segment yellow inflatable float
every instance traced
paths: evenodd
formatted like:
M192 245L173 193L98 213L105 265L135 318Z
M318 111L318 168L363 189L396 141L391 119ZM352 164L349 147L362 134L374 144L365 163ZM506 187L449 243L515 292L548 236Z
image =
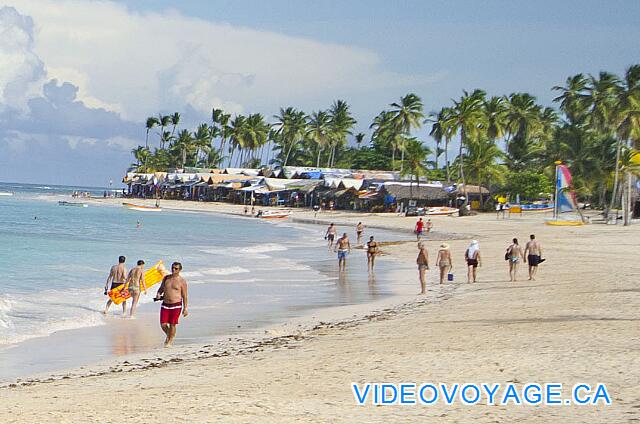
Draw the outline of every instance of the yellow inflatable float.
M144 275L147 290L156 284L162 281L165 276L170 273L165 268L162 261L158 261L155 265L146 271ZM131 295L126 288L126 284L122 284L107 292L107 293L110 298L117 306L131 297Z

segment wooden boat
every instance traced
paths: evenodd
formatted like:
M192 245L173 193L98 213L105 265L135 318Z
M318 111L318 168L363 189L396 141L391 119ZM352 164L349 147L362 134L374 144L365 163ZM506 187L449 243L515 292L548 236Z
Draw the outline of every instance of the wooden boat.
M292 213L290 210L270 210L268 211L262 211L258 216L259 218L268 219L281 219L289 217Z
M457 208L443 207L431 207L426 210L425 215L430 216L446 216L455 214L459 212Z
M87 203L77 202L59 201L58 204L60 206L80 207L86 208L88 205Z
M162 211L162 208L155 206L151 206L139 205L131 203L123 202L122 205L126 208L130 210L140 211L147 212L157 212Z

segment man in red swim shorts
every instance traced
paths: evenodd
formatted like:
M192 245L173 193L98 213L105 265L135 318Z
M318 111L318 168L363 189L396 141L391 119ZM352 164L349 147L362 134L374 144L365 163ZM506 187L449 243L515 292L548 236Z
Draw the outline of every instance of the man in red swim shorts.
M187 291L187 281L179 275L183 266L178 262L174 262L171 267L172 273L164 278L162 283L156 295L156 299L163 299L160 312L160 321L162 330L166 334L165 347L171 346L176 333L178 321L181 313L185 318L188 314L187 307L188 300Z

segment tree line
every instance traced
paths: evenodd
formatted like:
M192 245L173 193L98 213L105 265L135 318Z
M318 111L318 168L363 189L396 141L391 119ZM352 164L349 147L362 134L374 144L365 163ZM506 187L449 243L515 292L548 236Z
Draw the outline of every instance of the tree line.
M420 177L449 182L471 183L490 187L495 192L519 194L528 198L542 197L551 192L556 160L567 164L572 171L574 188L580 198L601 206L615 207L621 203L623 191L629 193L630 177L640 171L640 156L637 152L640 142L640 65L632 65L622 77L603 71L596 75L579 74L568 77L564 84L552 88L558 109L542 106L532 94L519 92L500 96L488 96L484 90L463 91L462 96L432 113L426 113L422 99L412 92L391 103L375 117L369 127L369 138L362 132L355 133L356 122L347 103L338 99L327 109L308 113L293 107L281 108L269 123L261 113L231 115L220 109L213 108L210 122L203 123L193 130L178 130L180 113L147 118L145 145L133 149L137 170L141 172L161 171L170 168L199 167L242 167L255 168L265 165L324 167L393 170L418 181ZM427 127L431 140L420 140L413 134L423 126ZM152 131L158 135L158 143L152 148L148 142ZM458 144L456 153L449 150L453 142Z

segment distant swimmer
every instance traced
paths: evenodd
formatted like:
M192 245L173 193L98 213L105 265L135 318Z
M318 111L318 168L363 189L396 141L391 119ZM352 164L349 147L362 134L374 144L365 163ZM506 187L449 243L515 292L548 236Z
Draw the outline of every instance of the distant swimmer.
M327 229L325 236L325 239L328 240L328 249L332 249L336 234L336 228L332 222Z
M544 260L541 259L542 253L541 245L536 239L534 234L530 234L530 241L526 243L524 255L526 259L525 264L528 260L529 268L529 280L535 280L535 276L537 272L537 266Z
M179 275L182 269L182 264L178 262L174 262L171 267L172 273L164 278L154 300L163 300L160 312L160 321L161 327L166 336L164 344L165 348L171 346L175 337L178 324L181 312L184 317L188 316L187 306L188 302L187 283L185 279Z
M415 233L418 241L419 241L424 233L424 222L422 218L419 218L419 219L416 224L414 230Z
M439 269L440 272L439 283L443 285L444 281L445 275L449 273L452 267L452 258L450 250L449 245L445 243L441 243L436 261L436 265Z
M144 266L145 262L142 260L137 260L137 266L131 269L127 278L127 284L125 287L131 295L132 299L132 305L130 311L130 317L133 317L135 314L137 304L139 300L140 294L140 290L143 290L146 295L146 283L144 277Z
M370 236L369 240L367 243L367 250L368 270L373 271L374 266L375 262L375 258L379 251L378 243L374 240L374 236Z
M357 244L361 244L361 240L364 229L364 224L363 226L362 222L359 222L356 227L357 243Z
M507 260L509 264L509 273L511 282L516 282L517 272L518 266L521 259L525 260L524 259L524 254L522 249L518 243L517 238L513 238L512 243L506 250L505 255L505 260Z
M479 244L477 240L472 240L471 244L465 252L465 260L467 264L468 270L468 282L476 282L477 274L476 270L478 266L481 266L481 259L479 247Z
M105 284L104 290L104 294L107 295L107 292L126 282L127 271L125 265L124 266L126 260L125 256L119 256L118 260L118 264L111 267L110 272ZM110 298L106 304L103 314L107 314L110 307L113 302ZM123 312L123 316L126 315L126 300L122 304Z
M136 228L139 229L141 228L141 222L138 220L136 224Z
M339 271L346 271L346 260L347 254L351 252L351 248L347 233L344 233L342 237L338 239L336 243L336 248L333 250L338 252Z
M421 288L421 292L418 294L426 294L426 272L429 268L428 252L425 244L421 242L418 245L419 252L416 261L418 267L419 273L419 277Z

